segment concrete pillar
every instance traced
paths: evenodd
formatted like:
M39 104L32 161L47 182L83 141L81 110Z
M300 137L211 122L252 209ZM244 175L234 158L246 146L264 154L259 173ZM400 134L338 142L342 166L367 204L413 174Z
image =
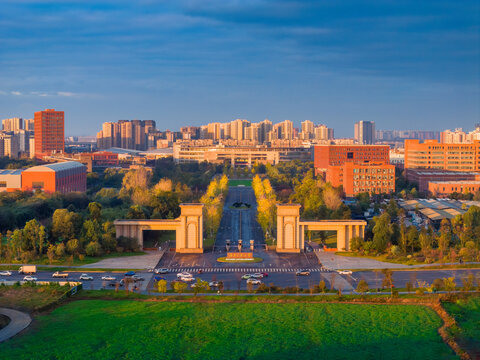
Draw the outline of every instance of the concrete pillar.
M338 227L337 234L337 249L340 251L344 251L343 249L347 248L346 247L346 226L342 225Z
M137 226L137 240L140 248L143 249L143 228L141 226Z

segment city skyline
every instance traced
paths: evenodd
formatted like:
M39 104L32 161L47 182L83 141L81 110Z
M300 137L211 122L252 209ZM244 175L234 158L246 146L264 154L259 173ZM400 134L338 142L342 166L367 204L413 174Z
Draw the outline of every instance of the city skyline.
M473 1L430 4L378 2L367 6L353 3L338 5L320 3L251 1L247 2L180 2L170 3L142 2L137 5L122 1L67 3L52 0L44 3L33 1L4 1L0 26L4 35L0 62L0 118L31 117L37 109L58 108L66 111L66 135L93 135L99 123L123 119L155 119L159 128L175 130L182 126L231 121L237 118L258 122L266 118L274 122L290 119L297 128L306 119L335 128L338 137L353 137L353 123L363 120L375 122L377 129L391 129L401 122L403 128L439 130L456 127L471 128L480 118L479 34L475 16L479 13L478 5Z

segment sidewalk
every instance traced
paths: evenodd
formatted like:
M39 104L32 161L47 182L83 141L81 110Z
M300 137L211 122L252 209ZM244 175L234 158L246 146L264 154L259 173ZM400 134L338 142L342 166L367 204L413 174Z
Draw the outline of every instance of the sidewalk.
M5 341L14 336L29 326L32 320L30 316L26 313L25 313L11 309L5 308L0 308L0 314L7 316L11 319L10 323L4 328L0 330L0 342Z

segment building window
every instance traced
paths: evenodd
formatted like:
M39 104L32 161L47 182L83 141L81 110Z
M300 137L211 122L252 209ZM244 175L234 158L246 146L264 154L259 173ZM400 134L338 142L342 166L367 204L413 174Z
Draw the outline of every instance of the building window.
M35 189L43 189L44 185L44 182L32 182L32 188Z
M6 188L7 186L7 182L5 181L0 181L0 188Z

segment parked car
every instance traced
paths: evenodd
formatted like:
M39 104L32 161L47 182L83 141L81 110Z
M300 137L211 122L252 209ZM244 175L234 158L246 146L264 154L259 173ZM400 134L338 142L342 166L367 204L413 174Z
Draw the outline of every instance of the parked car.
M258 285L260 285L262 282L260 280L252 278L251 278L247 280L247 284Z
M4 271L0 271L0 276L10 276L13 274L9 271L8 270Z
M67 273L63 273L56 271L58 272L53 273L52 276L54 278L68 278L69 274Z
M296 276L308 276L310 275L310 271L308 270L304 270L306 269L302 270L296 272Z
M28 275L24 277L23 280L24 281L37 281L37 278L29 275Z
M110 275L105 275L107 276L104 276L100 279L110 281L115 281L116 279L116 278Z
M169 270L166 268L158 268L153 271L157 274L165 274L169 273Z
M209 287L213 288L217 288L219 286L219 282L217 281L213 281L209 283Z
M192 277L192 274L188 272L182 272L177 274L177 278L186 277Z
M126 276L131 276L135 275L135 272L133 271L129 271L124 274Z
M241 278L245 280L250 279L252 276L252 274L244 274Z
M352 271L348 270L338 270L338 273L342 275L352 275Z
M87 280L92 281L93 279L93 277L87 274L81 274L79 278L81 280Z

